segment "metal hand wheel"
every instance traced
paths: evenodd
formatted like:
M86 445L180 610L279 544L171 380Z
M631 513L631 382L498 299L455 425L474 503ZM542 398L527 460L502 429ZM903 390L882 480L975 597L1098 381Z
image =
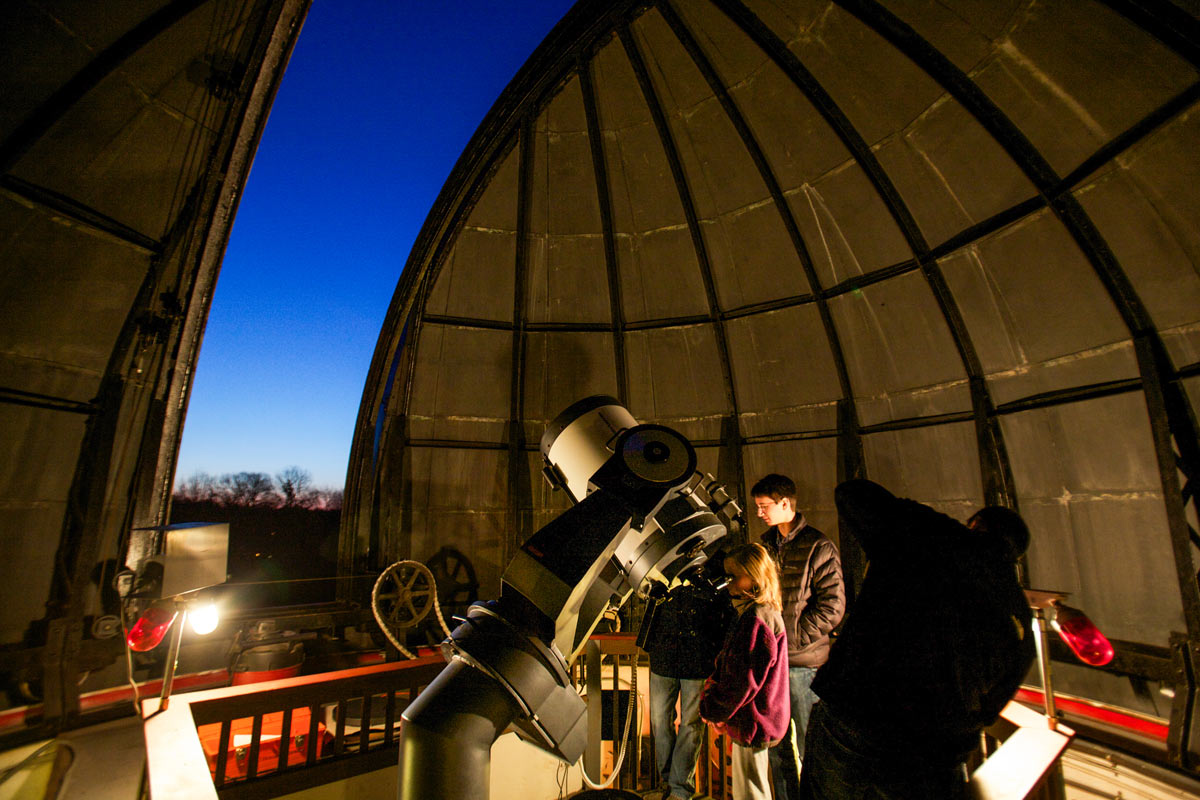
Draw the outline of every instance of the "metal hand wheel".
M398 650L411 659L416 657L399 642L397 634L418 624L432 609L436 600L436 587L432 573L421 563L414 561L400 561L389 566L379 576L372 590L372 610L376 620L387 637Z
M399 632L416 627L433 609L443 629L447 628L438 604L436 583L432 573L425 565L415 561L407 560L393 563L381 573L372 590L372 610L376 620L385 635L398 650L409 658L417 657L399 642Z

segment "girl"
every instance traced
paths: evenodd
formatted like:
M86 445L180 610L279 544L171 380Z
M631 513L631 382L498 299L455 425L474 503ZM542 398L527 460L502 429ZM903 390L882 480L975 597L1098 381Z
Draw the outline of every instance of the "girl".
M788 730L790 711L786 632L780 612L781 596L776 565L764 547L756 542L739 546L725 557L724 566L729 581L728 588L739 615L717 658L713 675L705 683L700 702L701 716L733 739L732 770L734 800L770 800L771 792L768 776L768 748L781 740Z

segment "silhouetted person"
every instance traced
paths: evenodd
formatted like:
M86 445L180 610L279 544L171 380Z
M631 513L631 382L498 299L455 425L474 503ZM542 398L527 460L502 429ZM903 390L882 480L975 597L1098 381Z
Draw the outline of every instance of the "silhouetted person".
M881 486L865 479L843 482L834 492L843 535L856 538L869 561L864 583L827 661L812 686L820 698L810 721L805 768L801 778L802 797L812 800L907 800L952 799L966 796L964 759L978 744L980 729L991 723L1015 692L1035 656L1028 604L1016 576L1015 561L1029 544L1028 530L1016 512L998 507L984 508L966 525L915 501L897 498Z

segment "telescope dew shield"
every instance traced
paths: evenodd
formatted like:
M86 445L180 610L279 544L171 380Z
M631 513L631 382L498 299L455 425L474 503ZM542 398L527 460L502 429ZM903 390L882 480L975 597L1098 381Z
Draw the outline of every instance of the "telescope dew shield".
M589 480L614 453L610 446L620 432L638 425L637 421L614 397L599 395L582 399L571 405L553 420L541 438L540 450L546 465L543 471L551 486L564 488L574 503L580 503L589 492Z

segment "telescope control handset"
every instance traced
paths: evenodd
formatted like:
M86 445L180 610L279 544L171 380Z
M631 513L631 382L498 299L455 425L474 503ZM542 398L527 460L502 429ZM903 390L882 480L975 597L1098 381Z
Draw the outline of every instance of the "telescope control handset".
M400 799L433 796L487 798L486 774L480 790L469 790L472 770L487 770L491 741L511 723L521 737L572 764L582 756L586 740L586 706L571 683L568 666L581 652L606 609L622 605L635 590L646 591L706 562L705 550L739 523L740 509L719 485L696 472L696 451L682 435L663 425L639 424L614 398L599 396L577 402L553 422L541 442L547 479L566 490L576 504L529 537L503 573L500 600L474 606L441 647L451 665L405 710L400 753ZM479 693L481 709L473 713L463 705L461 691ZM450 764L444 743L451 738L465 743ZM465 718L482 714L490 724L468 723Z

